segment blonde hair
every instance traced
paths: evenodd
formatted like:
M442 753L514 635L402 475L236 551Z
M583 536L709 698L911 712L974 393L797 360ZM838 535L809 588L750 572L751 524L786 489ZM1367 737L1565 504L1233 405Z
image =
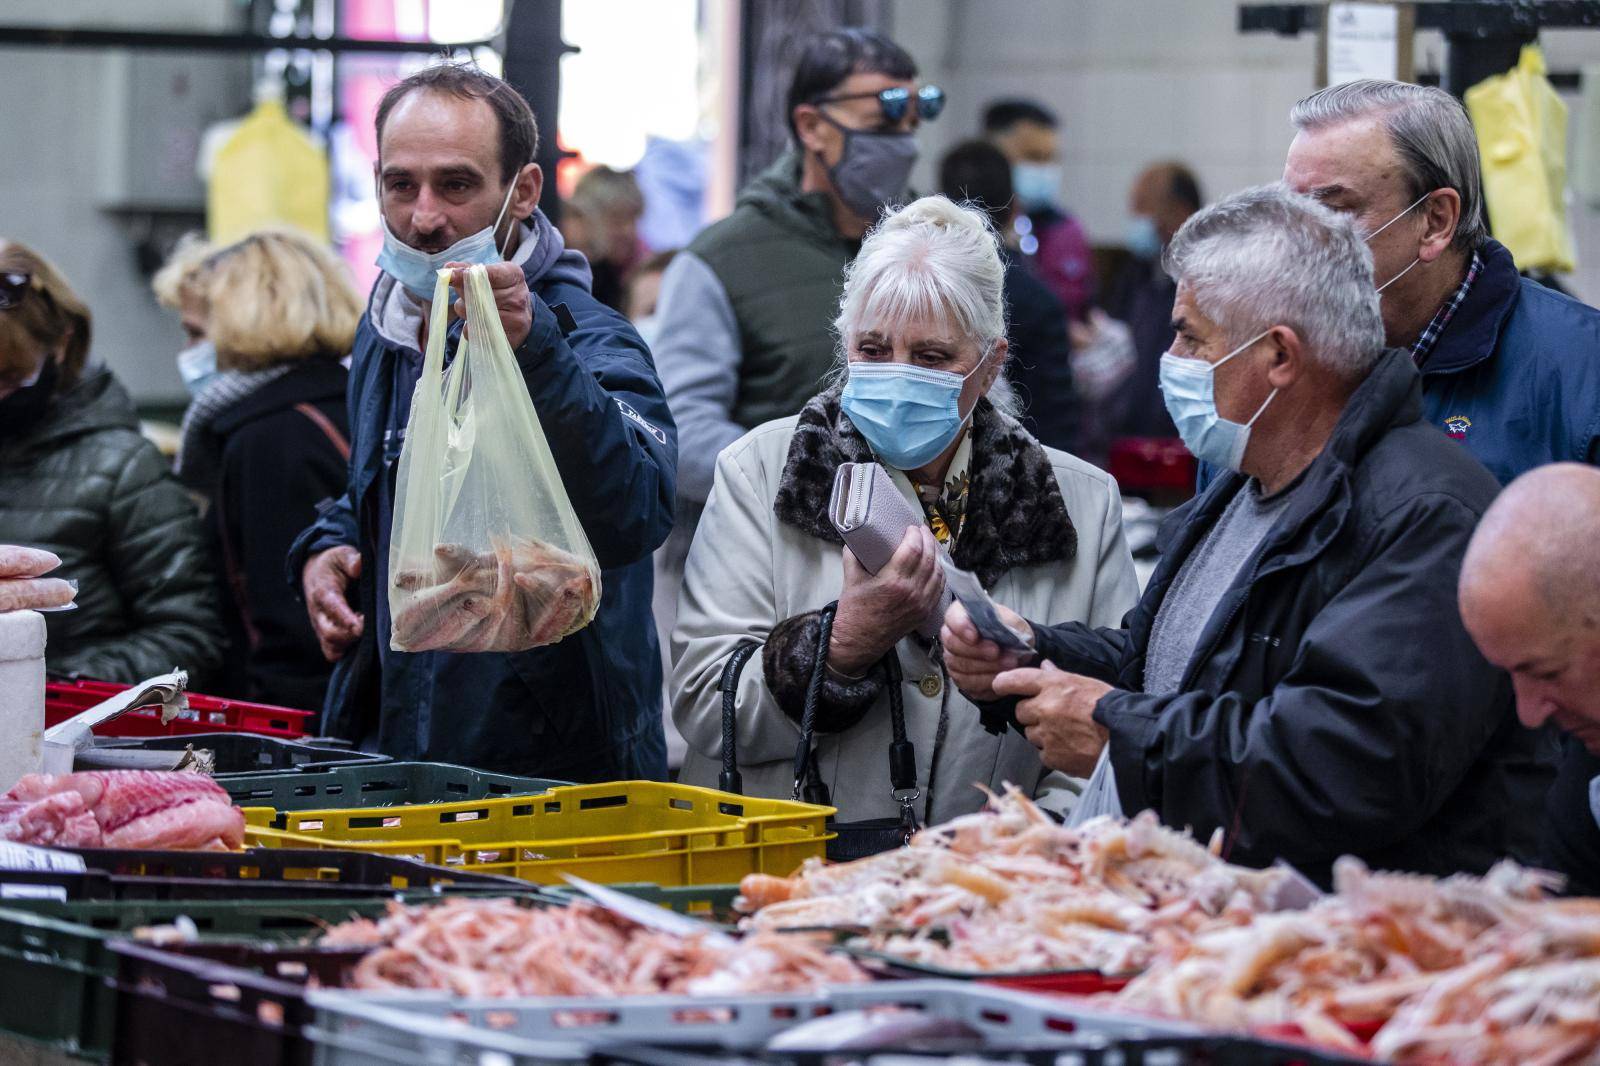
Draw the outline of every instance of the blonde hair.
M64 390L77 383L86 364L91 338L91 316L88 308L59 271L39 253L18 242L0 239L0 274L24 274L30 277L29 290L18 305L0 314L0 372L30 371L41 352L52 353L65 339L66 345L60 363L60 388Z
M363 306L343 263L327 247L289 230L264 230L251 235L210 255L194 269L208 309L207 336L217 350L219 366L224 369L254 369L320 354L342 355L350 350Z
M170 310L180 310L184 300L190 298L204 300L203 287L199 284L203 265L216 249L197 233L191 232L181 237L165 263L152 279L152 289L159 303Z

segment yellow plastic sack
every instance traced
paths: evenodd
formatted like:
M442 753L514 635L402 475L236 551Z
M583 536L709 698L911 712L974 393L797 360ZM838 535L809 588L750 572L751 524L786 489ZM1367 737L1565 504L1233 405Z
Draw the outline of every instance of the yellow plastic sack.
M289 226L326 243L329 238L329 167L324 153L288 115L280 101L266 100L257 105L218 152L208 183L208 232L212 243L229 243L265 226Z
M1565 210L1567 109L1548 81L1542 51L1536 44L1523 47L1517 67L1505 74L1493 76L1467 90L1464 101L1476 129L1482 163L1484 195L1494 236L1511 251L1520 270L1571 271L1576 262Z
M485 268L474 265L466 274L467 325L450 366L444 366L451 299L447 270L438 273L422 376L414 394L397 474L397 494L390 546L388 599L391 612L391 647L399 651L509 652L555 643L590 623L602 596L598 562L564 487L523 378L499 320Z

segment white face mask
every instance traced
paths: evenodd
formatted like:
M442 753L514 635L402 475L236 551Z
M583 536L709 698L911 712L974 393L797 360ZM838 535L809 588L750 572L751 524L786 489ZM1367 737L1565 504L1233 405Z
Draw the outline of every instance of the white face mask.
M513 179L495 222L490 226L461 239L442 251L430 254L411 247L396 237L380 213L384 240L376 265L395 279L419 300L426 301L432 298L438 273L447 263L489 264L502 261L503 254L494 237L507 211L517 184Z
M1428 199L1431 193L1425 194L1384 224L1365 237L1365 241L1369 243L1372 239L1397 222L1402 218ZM1393 277L1377 287L1376 291L1380 294L1421 262L1418 256L1405 268Z

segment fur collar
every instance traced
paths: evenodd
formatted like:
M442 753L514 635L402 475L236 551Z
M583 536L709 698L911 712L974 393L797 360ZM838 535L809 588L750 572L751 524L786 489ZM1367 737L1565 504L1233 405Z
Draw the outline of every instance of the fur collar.
M1016 422L982 398L973 416L970 482L966 518L953 555L956 565L974 572L986 588L992 587L1007 571L1018 567L1071 560L1076 554L1077 537L1045 449ZM870 446L840 409L841 389L837 386L811 399L798 417L773 510L779 520L803 532L834 543L843 543L827 514L836 471L843 462L874 462Z

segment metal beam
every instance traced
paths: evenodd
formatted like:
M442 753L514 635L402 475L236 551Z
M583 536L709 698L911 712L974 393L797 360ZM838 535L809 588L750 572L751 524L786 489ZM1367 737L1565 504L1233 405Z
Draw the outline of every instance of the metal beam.
M96 29L16 25L0 25L0 46L17 47L165 50L216 52L258 52L279 49L388 54L445 52L493 45L493 41L477 41L446 44L424 41L373 40L344 37L275 37L253 33L209 33Z
M1498 36L1523 36L1542 28L1600 28L1600 0L1417 0L1409 5L1415 9L1416 28L1483 37ZM1321 28L1325 4L1319 3L1244 3L1239 6L1239 32L1271 32L1291 36Z

